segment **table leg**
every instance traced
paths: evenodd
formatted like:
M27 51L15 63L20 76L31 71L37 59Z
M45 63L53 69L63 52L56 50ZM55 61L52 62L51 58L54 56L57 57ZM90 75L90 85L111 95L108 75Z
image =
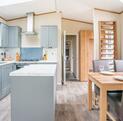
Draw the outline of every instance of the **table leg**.
M106 120L107 116L106 118L107 114L107 92L105 88L103 87L101 88L100 89L100 120L98 121L106 121Z
M91 111L92 109L92 82L93 81L89 80L88 85L88 110Z

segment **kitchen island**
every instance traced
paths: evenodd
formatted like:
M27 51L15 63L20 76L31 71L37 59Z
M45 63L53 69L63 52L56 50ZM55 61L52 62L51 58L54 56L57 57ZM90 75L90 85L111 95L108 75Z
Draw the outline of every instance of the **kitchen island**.
M56 68L57 68L55 64L35 64L26 66L25 67L10 73L11 81L11 121L55 121L55 101L56 83Z

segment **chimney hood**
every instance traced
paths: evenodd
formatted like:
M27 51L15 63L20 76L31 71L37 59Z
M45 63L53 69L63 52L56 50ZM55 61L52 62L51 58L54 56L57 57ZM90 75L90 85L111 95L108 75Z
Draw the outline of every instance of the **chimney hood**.
M34 14L35 13L31 12L26 14L27 16L27 31L24 33L29 36L36 35L36 32L34 32Z

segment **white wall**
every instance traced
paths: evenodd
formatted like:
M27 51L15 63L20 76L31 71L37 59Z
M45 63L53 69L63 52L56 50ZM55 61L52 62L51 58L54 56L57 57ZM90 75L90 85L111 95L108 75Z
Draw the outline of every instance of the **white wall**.
M79 34L77 33L81 30L92 30L93 29L93 25L91 24L87 24L80 22L73 21L62 19L62 31L65 31L69 34Z
M61 66L62 68L61 63L61 13L51 13L53 14L48 14L37 16L35 16L35 22L34 26L35 30L38 34L38 36L28 37L23 34L22 35L22 47L38 47L42 46L40 44L40 26L43 25L57 25L58 27L58 60L57 58L58 64L58 83L61 83L62 78L61 74L62 76ZM26 28L27 24L26 19L18 19L16 20L10 21L6 24L10 25L19 26L21 27L23 32L27 31L26 30Z
M94 59L99 59L99 26L98 22L101 21L116 21L117 23L117 34L118 48L118 56L120 59L120 37L121 39L120 34L120 16L121 15L107 12L105 12L97 10L93 10L93 16L94 30Z
M6 23L6 21L1 18L0 17L0 22L7 24Z
M121 59L123 59L123 48L122 50L123 46L123 12L120 16L121 24Z

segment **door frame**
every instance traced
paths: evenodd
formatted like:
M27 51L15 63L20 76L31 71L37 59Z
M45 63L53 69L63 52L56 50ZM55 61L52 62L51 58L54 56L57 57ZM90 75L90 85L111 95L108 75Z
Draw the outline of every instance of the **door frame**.
M69 35L67 36L71 35L76 36L76 71L77 75L76 73L76 79L79 80L79 34L73 33L67 33L66 31L66 36ZM64 55L64 54L63 53L63 55Z

